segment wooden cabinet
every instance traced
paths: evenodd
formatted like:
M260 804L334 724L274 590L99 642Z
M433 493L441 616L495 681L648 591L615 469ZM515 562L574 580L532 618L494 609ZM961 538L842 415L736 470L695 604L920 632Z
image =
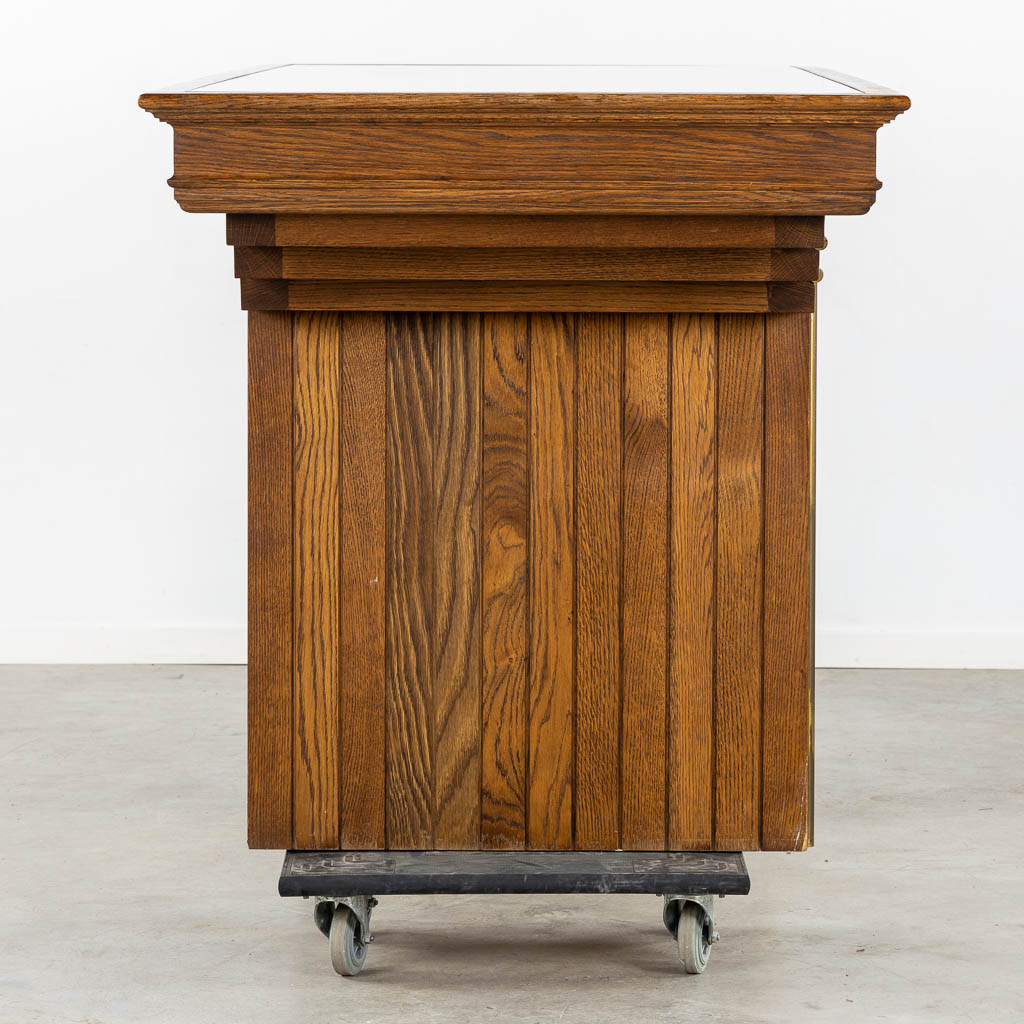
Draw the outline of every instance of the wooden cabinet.
M224 213L249 324L249 840L252 847L367 850L803 850L812 841L814 298L825 214L863 214L875 197L875 130L909 105L905 97L841 75L799 69L361 68L300 64L143 95L140 104L175 127L175 196L186 211Z

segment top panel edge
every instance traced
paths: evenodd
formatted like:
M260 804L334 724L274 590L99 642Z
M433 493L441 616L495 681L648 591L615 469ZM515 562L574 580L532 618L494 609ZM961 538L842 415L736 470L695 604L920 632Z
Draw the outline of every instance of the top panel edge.
M676 97L745 96L785 96L862 97L866 95L898 95L891 90L827 69L766 65L423 65L277 64L215 75L151 92L146 95L239 96L460 96L669 96Z

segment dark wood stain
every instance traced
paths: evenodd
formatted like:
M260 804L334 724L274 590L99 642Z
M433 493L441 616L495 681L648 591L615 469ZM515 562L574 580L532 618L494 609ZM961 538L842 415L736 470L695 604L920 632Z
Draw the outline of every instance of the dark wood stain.
M226 216L226 241L229 246L273 246L277 244L276 231L276 217L268 214L253 214L247 215L231 213Z
M255 279L241 279L242 306L247 309L486 312L530 310L536 312L697 312L720 312L812 311L814 296L814 283L623 281L538 282L530 281L369 281L361 282Z

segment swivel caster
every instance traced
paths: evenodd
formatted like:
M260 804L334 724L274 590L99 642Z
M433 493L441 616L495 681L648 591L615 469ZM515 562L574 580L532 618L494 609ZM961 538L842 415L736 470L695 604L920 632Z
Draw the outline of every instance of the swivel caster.
M374 940L369 925L371 911L378 901L373 897L358 896L354 897L318 897L314 909L314 921L319 930L329 939L331 962L335 971L342 976L351 977L359 974L365 963L369 945Z
M714 925L712 897L708 896L691 897L666 895L663 912L663 919L666 927L676 938L678 958L687 974L702 974L707 966L712 944L719 940Z

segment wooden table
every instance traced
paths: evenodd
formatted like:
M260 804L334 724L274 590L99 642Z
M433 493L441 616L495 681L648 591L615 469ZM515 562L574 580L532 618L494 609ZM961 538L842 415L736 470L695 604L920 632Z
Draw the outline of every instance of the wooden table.
M801 850L812 841L814 301L825 214L864 214L875 199L875 132L910 104L898 93L832 72L792 68L398 67L285 65L143 95L141 106L174 126L174 194L185 211L225 214L249 330L249 845L300 850L687 851Z

